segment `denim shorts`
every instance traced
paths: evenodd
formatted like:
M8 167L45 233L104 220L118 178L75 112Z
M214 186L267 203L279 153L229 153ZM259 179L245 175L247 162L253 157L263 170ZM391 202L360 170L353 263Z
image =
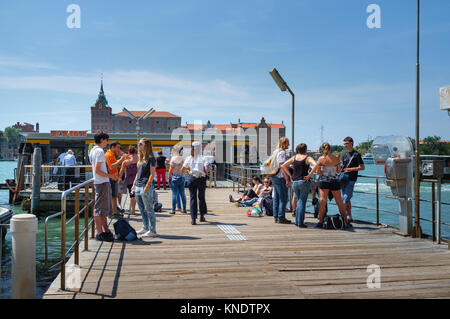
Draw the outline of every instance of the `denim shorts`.
M348 181L348 183L344 186L341 189L341 193L344 204L349 204L351 199L353 195L354 186L356 182L357 181Z

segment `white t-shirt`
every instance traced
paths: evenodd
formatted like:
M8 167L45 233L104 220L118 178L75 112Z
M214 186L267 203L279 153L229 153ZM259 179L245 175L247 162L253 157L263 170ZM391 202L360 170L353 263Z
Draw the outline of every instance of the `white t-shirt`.
M191 169L190 170L189 174L195 176L199 174L206 175L205 168L204 168L207 164L207 163L202 155L198 156L195 158L193 156L189 155L184 162L183 167L187 168Z
M105 153L104 153L103 149L98 146L96 146L90 151L89 156L89 158L92 165L93 174L94 178L94 184L102 184L108 182L109 182L109 178L101 176L98 176L95 172L95 167L97 162L102 163L101 167L101 171L105 173L106 174L108 174L106 163Z
M278 167L282 167L279 165L287 161L286 155L286 151L282 150L277 155L277 159L276 157ZM284 178L284 176L280 168L280 171L276 176L282 178Z

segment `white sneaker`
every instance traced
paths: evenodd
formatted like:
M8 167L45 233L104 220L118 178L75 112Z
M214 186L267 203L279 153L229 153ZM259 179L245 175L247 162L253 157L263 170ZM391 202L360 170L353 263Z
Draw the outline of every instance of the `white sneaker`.
M137 230L137 234L139 234L140 235L148 232L146 229L142 228L138 231Z
M143 237L153 237L153 238L158 236L157 233L150 231L146 232L146 233L141 236Z

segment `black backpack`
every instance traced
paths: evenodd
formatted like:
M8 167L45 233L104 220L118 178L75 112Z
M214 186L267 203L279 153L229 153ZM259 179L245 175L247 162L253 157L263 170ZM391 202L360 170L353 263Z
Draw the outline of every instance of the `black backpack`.
M328 216L324 218L323 228L326 229L339 229L341 230L345 228L345 224L344 220L340 214L337 214L333 216Z
M137 239L137 234L134 228L123 218L119 218L113 225L117 241L118 240L129 241L133 241Z

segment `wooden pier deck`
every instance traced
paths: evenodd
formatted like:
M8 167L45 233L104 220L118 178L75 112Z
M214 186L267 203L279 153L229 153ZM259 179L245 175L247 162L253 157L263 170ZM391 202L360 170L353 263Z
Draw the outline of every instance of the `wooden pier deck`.
M157 214L157 238L147 238L140 242L127 242L101 243L91 240L89 244L90 252L80 252L81 288L68 291L59 291L59 276L43 297L47 299L64 298L127 298L316 298L450 298L450 252L445 245L435 245L431 241L399 236L390 229L354 222L354 229L342 231L314 229L315 221L311 214L307 214L308 229L300 229L292 225L275 224L272 217L246 217L247 208L237 208L227 200L230 189L207 189L208 209L207 222L192 226L189 215L180 214L170 215L167 209L171 205L170 190L158 192L165 211ZM367 288L368 275L367 267L372 264L380 265L381 271L381 288ZM225 225L231 225L248 240L230 240L222 229ZM130 224L138 230L141 225L139 214L130 218ZM293 219L288 212L287 218ZM67 264L74 263L72 258Z

